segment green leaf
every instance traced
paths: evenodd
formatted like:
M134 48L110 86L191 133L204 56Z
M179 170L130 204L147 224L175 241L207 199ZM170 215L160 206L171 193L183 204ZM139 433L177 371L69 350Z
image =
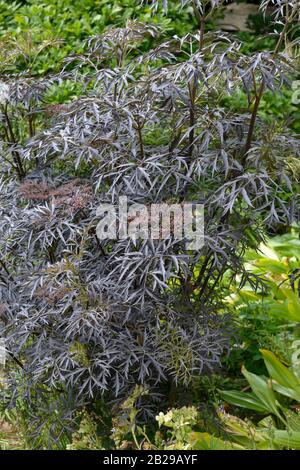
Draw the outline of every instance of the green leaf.
M276 260L272 260L267 258L263 258L256 261L255 262L255 267L259 268L263 268L264 271L266 271L277 274L285 274L287 270L287 269L286 265L282 262Z
M242 446L229 441L226 442L220 439L209 434L209 433L195 432L191 433L190 442L192 449L197 450L234 450L232 449L239 450L245 450Z
M300 383L298 379L294 373L280 362L278 358L270 351L261 349L260 351L263 356L266 367L272 379L276 381L281 386L291 390L291 392L286 391L286 394L281 391L284 395L293 397L300 402ZM277 388L278 392L280 390Z
M276 399L272 386L271 382L264 378L265 377L258 376L254 374L247 371L245 367L243 367L242 370L243 375L245 376L249 383L253 392L265 408L270 412L276 415L280 420L284 421L279 411L279 404Z
M263 413L269 412L269 410L254 394L235 391L220 391L223 398L229 403L235 406L243 407L244 408L249 409Z
M289 409L286 413L287 425L288 429L291 429L289 430L300 432L300 415L290 410Z
M277 430L275 431L274 432L274 441L277 445L290 449L300 450L300 432L298 431L293 431Z
M278 393L287 397L294 400L299 401L299 394L294 390L290 388L286 387L283 386L274 382L273 385L274 390Z

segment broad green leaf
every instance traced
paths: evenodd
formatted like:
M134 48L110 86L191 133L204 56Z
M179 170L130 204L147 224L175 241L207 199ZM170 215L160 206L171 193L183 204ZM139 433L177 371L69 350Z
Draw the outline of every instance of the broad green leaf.
M287 397L294 400L299 401L299 393L294 389L288 388L274 382L273 385L274 390L278 393Z
M274 392L272 388L272 384L268 380L263 377L256 375L247 371L245 367L243 367L242 370L243 375L245 376L249 383L253 392L263 405L270 412L276 415L280 420L284 421L279 411L280 406L276 399Z
M252 422L244 420L235 416L225 413L219 412L218 414L220 419L225 426L226 430L227 431L236 436L249 438L250 437L257 441L264 441L266 437L256 431L260 431Z
M258 254L262 253L261 254L265 257L265 259L279 260L279 258L275 251L271 248L269 247L270 243L267 245L263 243L262 242L259 246L259 249Z
M284 414L286 414L287 424L288 429L291 429L289 430L300 432L300 415L290 410L289 410Z
M293 304L289 300L279 301L272 300L271 302L264 302L264 308L267 313L271 316L277 316L285 321L289 321L294 323L300 321L300 312L297 307Z
M274 431L274 439L273 437L275 444L276 444L285 448L288 449L300 450L300 432L298 431L293 431L278 430Z
M234 450L232 449L239 450L245 450L243 447L233 442L228 441L224 441L207 433L193 432L192 434L191 432L190 443L194 450Z
M237 298L238 299L236 302L237 304L237 301L247 302L252 301L256 301L260 300L257 294L257 293L254 292L250 290L243 289L238 293Z
M290 233L271 238L268 242L268 245L272 248L278 253L280 257L284 256L289 258L294 257L300 259L300 241L297 235Z
M292 389L295 393L296 399L300 401L300 383L298 379L293 372L280 362L278 358L270 351L262 349L260 351L264 359L265 364L268 371L272 379L276 381L280 385L289 389Z
M261 258L263 259L256 260L255 263L255 267L263 269L263 271L268 272L270 272L276 274L285 274L287 270L287 269L286 265L282 262L276 260L272 260L267 258Z
M263 413L269 412L269 410L254 394L235 391L220 391L222 397L229 403L233 405L249 409Z
M228 433L237 444L241 445L247 449L269 449L274 447L270 441L270 430L275 427L271 415L261 420L261 427L257 427L250 420L243 420L235 416L233 416L227 413L218 412L219 417L225 427L226 432Z

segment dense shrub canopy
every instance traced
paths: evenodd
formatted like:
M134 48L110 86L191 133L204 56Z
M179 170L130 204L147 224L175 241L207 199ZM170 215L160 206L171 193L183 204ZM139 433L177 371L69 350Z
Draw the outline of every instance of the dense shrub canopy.
M217 366L229 343L231 324L226 315L215 313L222 305L222 295L238 273L242 283L258 284L259 277L245 270L242 257L246 248L257 246L267 232L273 232L278 225L289 225L299 217L299 199L295 189L299 167L299 140L288 129L271 125L258 117L258 108L265 91L276 92L296 76L293 57L282 51L285 30L281 33L274 51L246 55L241 52L241 44L223 33L204 32L207 9L197 8L200 30L162 42L158 26L129 20L124 28L112 28L85 41L81 50L67 56L59 73L36 76L31 56L22 49L21 54L28 66L21 74L9 73L9 63L0 83L1 126L0 261L0 311L8 349L21 368L11 379L15 391L34 401L50 389L56 390L66 419L72 410L105 394L109 399L124 398L138 382L155 391L161 382L188 383L194 377ZM116 203L125 194L131 203L186 202L205 203L205 245L200 251L186 251L182 242L171 238L163 240L99 240L96 235L97 209L100 203ZM248 109L232 110L222 106L224 95L231 96L242 90L248 101ZM47 96L69 84L78 96L65 103L48 104ZM298 15L296 2L292 2L285 29ZM156 44L148 50L149 38ZM12 60L21 55L12 51ZM210 2L213 9L220 2Z

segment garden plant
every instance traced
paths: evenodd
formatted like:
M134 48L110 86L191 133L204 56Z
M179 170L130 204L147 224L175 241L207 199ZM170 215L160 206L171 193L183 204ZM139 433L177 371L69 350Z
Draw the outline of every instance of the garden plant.
M156 449L300 449L298 337L300 312L299 219L299 112L291 97L299 74L299 1L272 0L260 2L261 15L269 20L263 49L250 50L242 35L217 30L216 22L226 2L192 0L172 1L98 1L70 2L44 1L45 11L33 0L22 6L16 1L7 8L0 4L8 26L1 26L0 105L0 336L5 340L6 360L1 396L2 418L19 429L20 448L57 449L111 448ZM202 204L204 208L204 244L197 249L191 249L174 235L176 219L170 235L159 239L99 238L100 207L109 204L115 208L125 195L132 210L125 222L128 227L138 228L141 222L140 205ZM281 340L291 345L291 358L278 346ZM287 116L275 100L288 100ZM209 402L200 398L204 386L206 396L215 398ZM240 406L250 414L238 416ZM236 385L229 391L228 380ZM252 392L241 392L250 385ZM259 323L265 331L255 329Z

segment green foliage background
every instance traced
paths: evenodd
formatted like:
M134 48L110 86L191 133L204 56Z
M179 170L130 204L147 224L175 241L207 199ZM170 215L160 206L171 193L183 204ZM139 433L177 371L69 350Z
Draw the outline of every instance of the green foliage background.
M124 25L129 18L138 20L147 23L151 22L160 26L162 32L171 36L178 34L183 35L193 29L196 24L194 19L187 9L181 9L180 2L171 3L167 17L161 9L153 14L152 6L142 5L140 1L132 0L73 0L49 0L45 1L35 0L30 0L23 5L16 2L9 3L4 0L0 0L0 34L6 33L14 37L28 35L33 44L38 44L50 38L64 40L56 50L51 50L40 56L36 66L36 72L40 73L55 70L56 66L70 51L79 53L82 49L82 41L89 36L101 33L107 27L111 25L116 27Z

